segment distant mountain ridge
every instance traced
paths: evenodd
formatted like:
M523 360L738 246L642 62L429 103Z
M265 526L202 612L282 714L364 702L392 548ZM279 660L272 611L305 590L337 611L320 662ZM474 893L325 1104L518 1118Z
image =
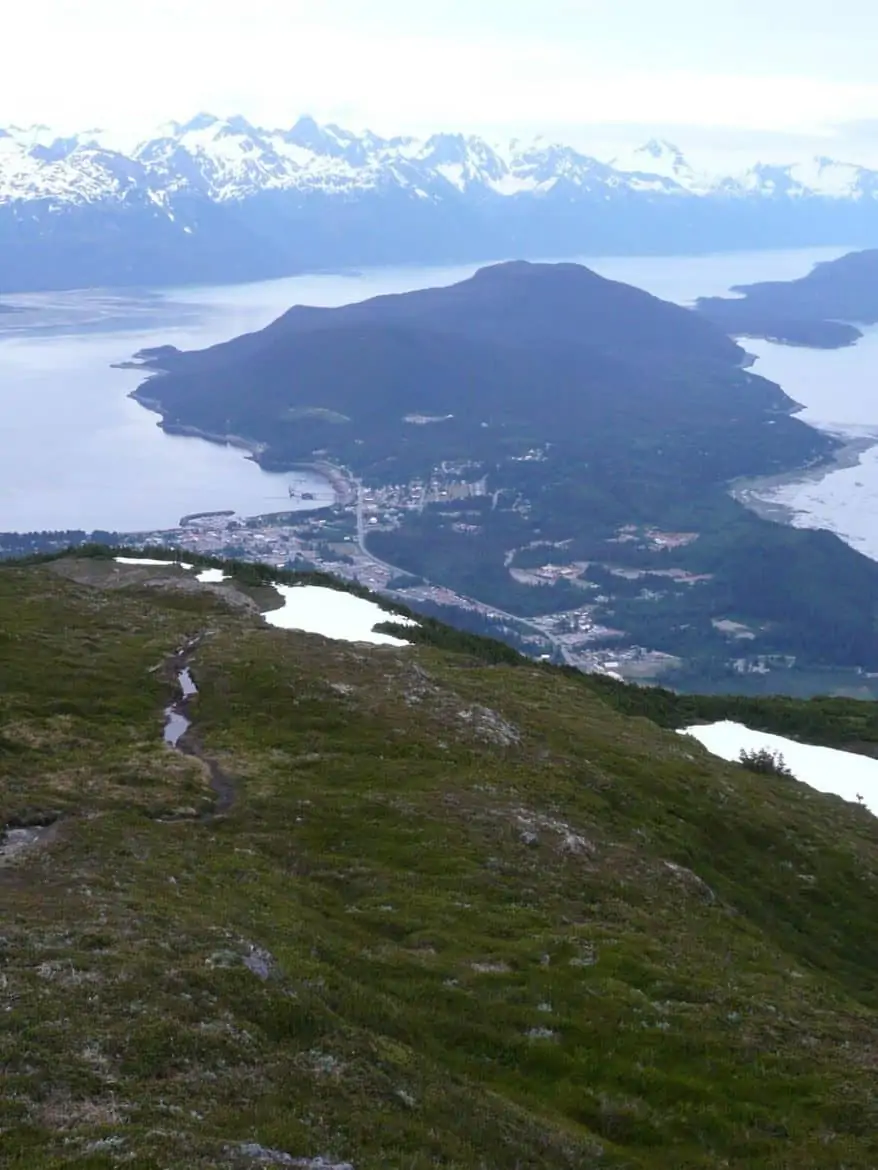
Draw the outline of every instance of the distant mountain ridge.
M818 263L811 272L796 280L763 282L737 286L732 291L736 296L699 298L697 309L730 333L816 347L833 348L854 344L863 336L855 324L874 325L878 320L878 249L850 253L834 260Z
M797 163L758 163L736 175L709 173L694 166L673 143L655 139L627 155L603 160L545 139L495 146L475 135L436 134L424 139L359 134L303 116L289 129L258 128L243 118L200 114L184 123L172 122L143 142L126 143L96 129L60 138L45 127L0 127L0 291L110 284L143 284L264 278L307 269L388 263L429 263L502 258L509 255L568 256L581 252L667 252L813 244L878 242L878 170L823 157Z

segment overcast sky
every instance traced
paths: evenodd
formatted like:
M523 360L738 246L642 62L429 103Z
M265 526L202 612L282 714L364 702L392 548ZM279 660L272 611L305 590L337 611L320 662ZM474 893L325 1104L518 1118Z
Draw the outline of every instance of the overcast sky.
M240 113L261 124L289 125L301 112L380 132L462 129L500 134L545 132L579 142L622 132L669 128L695 141L753 149L834 138L862 150L878 139L878 4L873 0L540 0L19 0L3 19L4 60L0 76L0 124L44 122L64 130L95 126L139 130L205 109L219 114Z

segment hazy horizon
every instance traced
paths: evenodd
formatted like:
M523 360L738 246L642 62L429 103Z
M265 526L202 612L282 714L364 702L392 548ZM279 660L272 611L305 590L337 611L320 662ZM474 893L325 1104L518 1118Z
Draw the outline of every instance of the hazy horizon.
M878 92L870 46L878 42L878 9L862 0L838 0L831 8L816 0L713 0L709 10L698 0L626 0L544 0L537 14L529 0L428 0L417 6L395 0L256 0L235 8L202 0L159 0L136 10L111 0L33 0L6 20L17 50L5 63L0 82L0 125L44 123L62 133L102 126L133 139L172 119L184 121L203 109L221 116L240 114L259 125L290 125L302 114L381 134L465 131L493 138L544 135L596 153L626 148L659 134L692 151L768 159L827 153L861 162L878 161Z

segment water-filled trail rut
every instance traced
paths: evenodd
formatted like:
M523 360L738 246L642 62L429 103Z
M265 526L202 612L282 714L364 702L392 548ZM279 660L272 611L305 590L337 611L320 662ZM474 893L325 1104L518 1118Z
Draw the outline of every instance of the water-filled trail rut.
M171 748L199 760L208 770L211 789L215 798L214 809L200 819L207 820L230 811L235 802L237 791L235 782L215 760L205 753L193 723L191 707L193 699L198 695L198 688L192 676L192 660L201 638L196 636L183 645L168 661L167 666L176 679L180 694L165 710L165 721L163 731L164 742Z

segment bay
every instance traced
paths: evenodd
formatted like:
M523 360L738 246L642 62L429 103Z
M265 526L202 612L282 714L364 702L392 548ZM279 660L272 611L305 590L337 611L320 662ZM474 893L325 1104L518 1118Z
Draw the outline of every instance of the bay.
M336 305L384 294L453 283L470 275L479 265L382 269L336 274L299 276L255 284L138 291L91 290L6 297L20 311L0 316L0 531L99 529L136 532L175 526L185 513L228 509L245 516L292 508L288 487L314 492L317 501L298 506L326 505L333 499L326 481L305 475L266 473L240 450L191 437L167 436L157 425L157 417L128 397L144 376L138 371L111 368L141 348L169 344L184 348L202 347L266 325L293 304ZM572 257L608 277L636 284L659 296L687 305L699 295L722 293L737 283L804 275L817 260L832 258L848 250L827 248L685 257L603 258Z
M849 444L834 465L806 473L750 482L744 489L746 502L764 515L803 528L822 528L833 532L866 556L878 560L878 328L870 327L856 345L836 350L819 350L748 340L741 343L757 358L753 371L779 383L803 408L797 416L810 425L832 433Z
M758 359L753 368L754 372L780 384L792 398L804 407L797 416L816 428L848 434L878 430L878 327L861 327L864 335L855 345L833 350L806 348L744 338L740 344Z

